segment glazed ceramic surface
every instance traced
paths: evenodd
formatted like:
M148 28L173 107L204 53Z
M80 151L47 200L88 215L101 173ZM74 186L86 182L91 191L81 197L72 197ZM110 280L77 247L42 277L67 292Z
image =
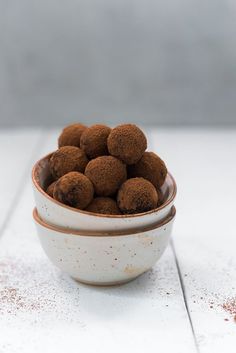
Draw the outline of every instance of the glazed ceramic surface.
M157 209L144 213L133 215L107 215L95 214L73 208L60 203L48 196L44 189L49 184L50 180L49 162L50 154L37 162L33 169L32 175L34 192L36 205L40 218L49 224L71 229L76 230L107 231L119 231L138 228L153 224L166 218L170 212L173 205L176 194L176 184L174 178L169 174L167 175L166 180L161 190L164 198L164 203Z
M170 217L169 215L165 220L154 227L151 227L128 234L125 232L110 235L107 233L94 234L93 232L74 232L48 225L40 219L36 209L34 211L34 217L37 228L38 234L42 247L49 258L55 265L75 279L82 282L98 285L109 285L127 282L133 279L151 268L160 258L167 246L170 236L175 216L175 209L173 206Z

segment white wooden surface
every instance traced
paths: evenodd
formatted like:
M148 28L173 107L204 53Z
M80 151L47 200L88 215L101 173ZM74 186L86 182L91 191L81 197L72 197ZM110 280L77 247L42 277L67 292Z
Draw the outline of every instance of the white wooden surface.
M147 352L235 352L236 334L236 324L231 315L222 309L222 304L230 298L236 295L235 225L236 169L235 163L236 143L236 131L167 129L153 129L149 132L150 146L165 159L169 168L176 178L178 183L177 216L173 234L173 242L155 268L127 285L110 288L90 287L76 283L51 265L44 254L38 241L31 214L34 205L30 181L30 169L35 160L55 148L57 132L32 130L24 131L0 131L0 153L1 163L0 186L1 199L0 208L0 352L78 352L118 352L122 351Z

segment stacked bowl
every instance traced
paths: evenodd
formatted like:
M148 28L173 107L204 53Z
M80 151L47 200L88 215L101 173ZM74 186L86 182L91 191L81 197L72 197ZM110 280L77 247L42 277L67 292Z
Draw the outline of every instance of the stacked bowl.
M52 154L49 154L37 162L33 168L32 174L33 186L36 204L33 214L41 244L48 257L55 265L75 279L81 282L96 285L111 285L125 283L135 278L149 269L158 261L166 248L170 237L176 211L174 205L177 188L174 178L169 172L161 189L163 197L163 202L161 206L153 210L144 213L123 215L103 215L73 208L63 204L50 197L45 191L50 182L49 160Z

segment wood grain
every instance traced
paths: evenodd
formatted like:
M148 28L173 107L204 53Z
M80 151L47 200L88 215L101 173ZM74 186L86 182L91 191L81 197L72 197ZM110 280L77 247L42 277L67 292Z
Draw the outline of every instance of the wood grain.
M178 193L176 205L177 213L173 242L179 264L186 300L200 352L208 353L213 352L235 352L235 323L233 316L221 309L224 302L236 295L236 262L235 258L236 236L235 230L236 168L235 160L236 152L236 130L219 130L167 129L153 132L153 137L156 151L165 159L170 170L176 178L178 186Z
M0 242L0 351L7 352L78 352L118 352L122 351L151 352L175 352L230 353L235 351L235 324L233 316L223 310L222 305L230 298L235 296L236 280L236 268L235 253L236 237L235 230L236 130L169 129L147 129L150 139L149 150L154 149L166 162L169 169L175 177L178 185L178 192L176 204L177 215L173 233L173 242L155 268L127 285L110 288L96 288L76 283L58 270L48 261L39 244L31 215L34 204L29 177L31 161L55 149L58 131L45 131L40 139L40 131L23 131L1 132L0 146L6 149L0 153L6 167L1 173L1 195L8 200L4 208L1 201L1 219L3 223L11 206L15 203L14 213L8 216ZM6 302L2 300L3 293L15 293L16 299ZM19 177L10 194L8 190L17 173ZM14 165L7 164L11 155L15 155ZM8 141L16 141L15 146ZM22 307L18 307L22 300Z
M35 154L40 139L42 138L40 129L36 130L27 129L25 130L0 130L0 158L1 162L0 191L1 198L0 207L0 233L6 219L14 208L18 200L17 198L26 182L29 182L29 175L30 167L32 163L32 159Z
M79 352L96 352L100 353L125 351L144 352L170 352L189 353L196 352L195 345L185 305L174 256L170 246L155 268L129 284L110 288L99 288L83 285L73 281L54 267L47 259L38 241L31 214L34 203L31 190L31 184L27 182L19 198L17 207L12 218L8 222L1 240L0 255L1 264L5 264L5 276L0 283L0 293L6 286L17 289L17 295L23 298L23 307L17 310L18 302L1 304L4 316L0 313L0 349L7 353L15 351L28 352ZM48 133L45 137L45 145L37 152L38 156L54 149L56 134Z

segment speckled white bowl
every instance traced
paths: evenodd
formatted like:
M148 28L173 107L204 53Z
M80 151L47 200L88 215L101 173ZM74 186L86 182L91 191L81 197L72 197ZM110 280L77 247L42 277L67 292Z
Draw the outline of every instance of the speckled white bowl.
M34 167L32 173L33 186L37 210L40 218L49 224L74 230L97 231L119 231L139 228L154 224L164 219L168 216L173 205L177 189L174 178L168 173L166 180L161 190L164 196L164 203L159 207L153 210L143 213L128 215L104 215L88 212L70 207L59 202L50 197L44 190L50 180L49 161L51 153L37 162Z
M173 205L170 215L164 220L154 226L145 227L137 231L128 232L126 231L116 233L72 231L49 225L40 219L36 209L34 209L33 215L37 228L38 234L42 247L52 263L78 281L95 285L113 285L127 282L135 278L149 269L158 261L166 248L169 240L175 216L176 211Z

